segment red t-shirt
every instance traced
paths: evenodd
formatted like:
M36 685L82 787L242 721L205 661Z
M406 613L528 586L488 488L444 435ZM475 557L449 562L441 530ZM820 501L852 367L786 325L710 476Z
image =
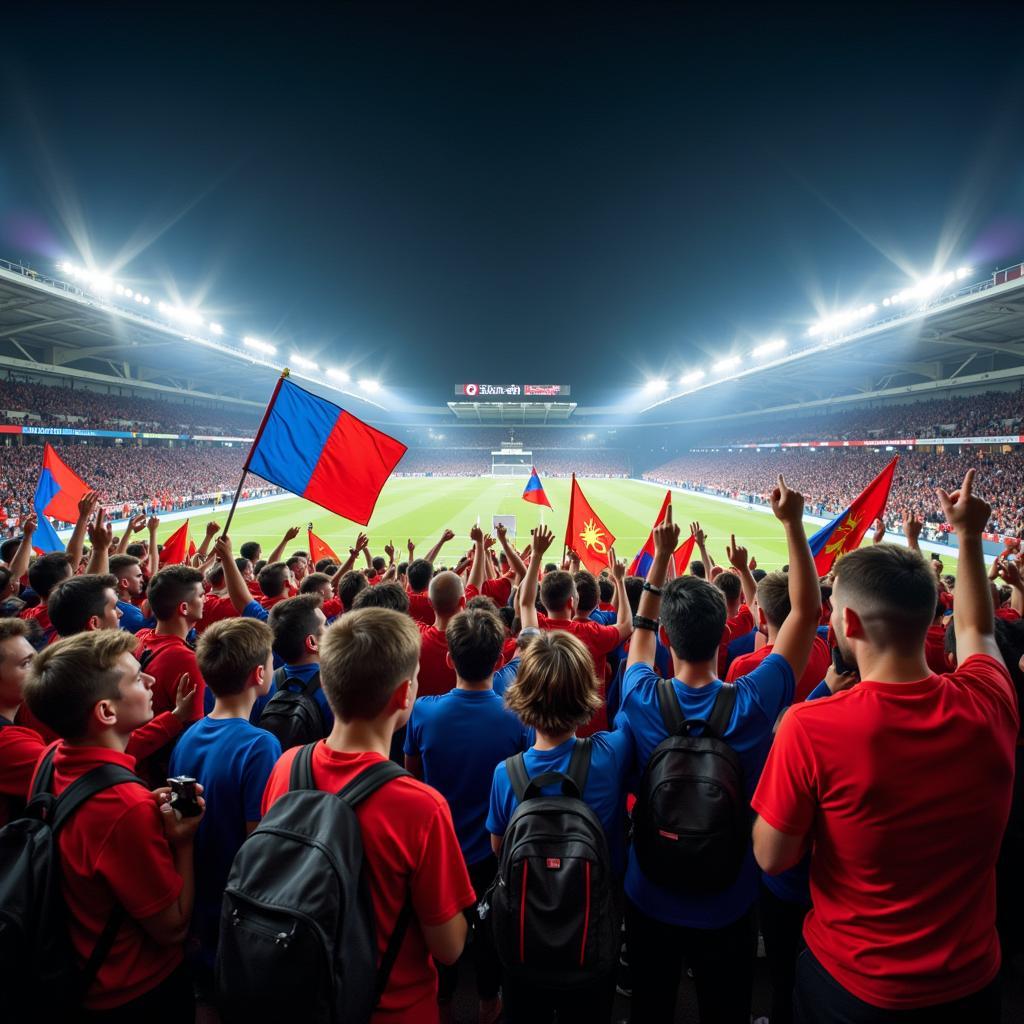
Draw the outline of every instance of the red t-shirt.
M420 927L442 925L476 901L458 844L447 803L436 790L408 776L387 784L355 808L362 834L371 897L375 912L378 953L382 956L408 893L411 897L415 913L390 976L386 990L372 1018L373 1024L436 1024L438 1017L436 998L436 972ZM320 742L315 747L312 768L314 781L319 789L336 793L360 771L384 759L380 754L339 752ZM288 788L290 768L298 747L285 752L271 773L263 798L263 815Z
M71 939L79 962L85 964L116 904L124 908L127 916L83 1003L90 1010L107 1010L138 998L161 983L183 960L183 944L159 945L137 922L164 910L178 899L184 882L177 872L154 795L145 787L130 783L114 786L95 795L74 814L58 835L63 891L67 905ZM54 792L58 795L73 781L92 768L111 762L134 771L135 759L129 754L98 747L70 747L61 743L55 757Z
M933 625L928 628L925 640L925 656L927 665L932 672L941 675L950 671L945 652L945 629L943 625Z
M234 617L238 614L232 602L229 597L212 593L204 595L203 618L195 624L196 634L201 634L213 623Z
M745 635L755 628L755 624L751 611L747 605L743 603L738 610L735 616L728 618L719 647L718 658L718 674L719 678L725 677L728 658L728 645L733 641Z
M290 595L285 591L278 595L273 597L264 596L259 598L258 601L261 606L268 611L277 604L288 599Z
M263 592L257 580L255 579L246 581L246 585L250 593L253 597L257 601L264 597Z
M1014 622L1020 619L1021 617L1017 611L1010 607L1000 607L995 610L995 616L1009 622Z
M35 621L41 631L48 639L51 643L56 634L55 629L52 624L48 614L48 607L45 599L42 603L32 608L28 608L24 609L19 613L18 617L27 621Z
M447 665L448 644L445 633L434 626L416 622L421 634L421 650L418 680L418 697L445 694L456 685L455 670Z
M20 725L0 726L0 827L6 824L25 804L36 765L45 747L42 737L32 728Z
M325 600L321 606L321 610L327 619L332 619L342 615L344 609L340 598L335 597Z
M426 592L420 593L408 592L409 604L409 609L408 613L413 619L426 625L432 625L435 619L435 613L430 603L429 598Z
M205 684L196 659L194 650L179 636L157 634L151 629L141 629L136 635L138 643L134 656L141 661L145 651L152 651L153 655L143 668L145 672L154 677L152 706L154 715L173 710L175 706L178 682L183 673L188 673L196 691L192 707L192 721L198 721L204 714Z
M797 682L794 698L794 702L804 701L813 689L825 679L825 675L831 663L831 652L826 642L820 636L815 636L811 649L807 666ZM774 645L766 644L758 650L735 658L729 668L726 681L731 683L742 676L750 674L772 650Z
M512 580L506 576L502 576L497 578L484 581L481 588L481 593L485 596L490 597L500 607L507 604L512 592Z
M795 705L784 715L751 805L774 828L791 835L810 834L814 844L810 872L812 908L805 920L804 935L811 952L843 987L869 1004L891 1010L907 1010L955 1000L984 988L999 971L1000 949L995 926L995 864L1010 808L1019 717L1015 693L1004 665L988 656L968 657L954 673L902 684L865 681L830 698Z

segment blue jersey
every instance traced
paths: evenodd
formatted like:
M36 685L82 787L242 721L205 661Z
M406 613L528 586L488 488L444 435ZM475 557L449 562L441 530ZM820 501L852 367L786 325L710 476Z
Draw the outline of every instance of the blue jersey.
M146 618L136 606L127 601L117 601L117 607L121 612L119 623L120 628L134 634L143 628L154 628L156 624L155 618Z

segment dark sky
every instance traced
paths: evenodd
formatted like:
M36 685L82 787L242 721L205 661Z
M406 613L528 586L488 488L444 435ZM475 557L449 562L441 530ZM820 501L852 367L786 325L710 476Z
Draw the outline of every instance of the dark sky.
M740 13L703 16L673 4L587 9L480 4L475 15L438 5L347 5L329 19L286 4L276 18L157 4L144 16L124 5L88 4L89 14L42 4L5 12L0 47L0 255L48 269L64 255L106 267L134 253L118 275L162 296L169 281L237 335L253 333L382 379L437 404L463 381L571 382L580 401L591 405L654 372L678 370L776 333L797 336L819 307L883 295L936 263L987 268L1024 258L1024 18L995 7L891 4L885 15Z

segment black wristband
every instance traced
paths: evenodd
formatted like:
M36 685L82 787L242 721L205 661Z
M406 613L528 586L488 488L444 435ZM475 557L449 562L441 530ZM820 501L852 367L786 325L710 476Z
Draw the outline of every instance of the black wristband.
M659 630L659 620L638 615L634 615L632 622L634 629L643 629L653 631Z
M657 596L662 596L662 588L653 585L645 580L642 590L653 594Z

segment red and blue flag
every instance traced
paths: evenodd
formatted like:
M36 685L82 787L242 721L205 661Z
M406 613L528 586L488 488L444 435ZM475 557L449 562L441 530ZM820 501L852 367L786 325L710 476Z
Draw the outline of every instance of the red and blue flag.
M643 546L637 554L629 568L628 575L646 578L654 559L655 549L652 527L652 530ZM671 503L671 490L667 490L662 505L654 524L655 529L665 520L668 508Z
M264 479L361 525L368 525L380 492L387 479L407 450L407 446L365 423L347 411L303 389L282 376L268 407L249 456L248 469Z
M875 519L882 516L887 502L896 466L899 460L898 455L884 468L847 509L808 539L818 575L825 575L830 571L835 561L843 555L858 548L864 536Z
M91 490L59 457L50 444L46 442L41 473L33 499L33 507L38 520L37 528L33 536L35 550L43 552L64 551L66 546L60 539L50 520L50 516L66 522L75 522L79 516L78 504L81 498Z
M522 496L523 500L536 504L545 505L550 508L552 507L547 497L535 467L532 467L531 475L527 483Z

